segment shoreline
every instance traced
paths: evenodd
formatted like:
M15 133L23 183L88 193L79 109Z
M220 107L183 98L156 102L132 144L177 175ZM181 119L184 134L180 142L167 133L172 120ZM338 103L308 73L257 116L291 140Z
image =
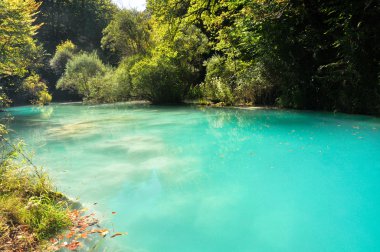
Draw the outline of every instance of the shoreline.
M208 104L198 103L200 102L184 101L183 103L175 104L154 104L146 100L132 100L134 101L129 101L110 103L100 103L96 104L77 101L69 102L53 102L48 105L41 106L37 105L17 105L2 109L0 112L1 113L7 112L7 109L22 107L47 107L55 105L72 105L95 106L107 106L128 104L131 105L140 105L163 106L193 106L213 108L235 109L252 111L257 110L265 110L288 111L310 113L319 113L339 115L356 116L362 116L375 118L380 119L380 115L373 114L357 113L351 113L339 111L321 110L303 109L287 108L275 106L257 105L226 105Z

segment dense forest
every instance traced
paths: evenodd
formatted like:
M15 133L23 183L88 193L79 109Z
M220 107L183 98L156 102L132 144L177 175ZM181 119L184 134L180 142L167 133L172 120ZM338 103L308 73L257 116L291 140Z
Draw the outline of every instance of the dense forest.
M148 0L146 11L120 9L109 0L47 0L43 1L27 0L2 0L0 4L0 62L1 106L6 105L10 99L16 102L31 101L38 104L45 104L55 100L82 99L86 102L97 103L147 99L154 103L178 103L190 100L205 104L234 105L270 105L289 108L338 111L380 115L380 88L379 37L380 25L377 19L380 13L378 1L368 0L355 1L261 0L216 1L212 0Z

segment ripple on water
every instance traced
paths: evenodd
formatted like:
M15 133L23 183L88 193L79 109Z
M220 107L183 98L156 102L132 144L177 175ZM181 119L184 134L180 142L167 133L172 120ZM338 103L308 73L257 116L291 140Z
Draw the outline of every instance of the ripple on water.
M219 251L380 251L378 239L380 235L380 130L380 120L376 118L335 114L274 110L252 110L179 107L136 106L118 104L102 106L55 105L53 110L45 111L28 107L11 109L15 119L10 126L37 152L36 162L45 166L61 190L73 197L79 197L84 204L95 209L103 221L103 226L123 232L127 231L130 235L107 240L103 243L111 251L163 251L168 252ZM113 210L119 214L112 215Z

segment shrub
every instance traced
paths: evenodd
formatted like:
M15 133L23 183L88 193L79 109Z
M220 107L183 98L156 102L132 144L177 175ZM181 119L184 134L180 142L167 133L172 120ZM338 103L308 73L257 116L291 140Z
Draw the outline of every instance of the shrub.
M52 95L45 90L44 90L40 92L38 96L38 100L37 103L43 105L45 105L51 103L52 99Z
M22 84L22 90L26 92L27 93L29 98L33 104L45 105L50 103L52 99L52 96L48 93L48 89L46 83L42 82L40 77L37 73L33 73L25 79Z
M234 102L234 97L230 87L226 83L222 78L215 77L200 85L200 90L201 90L203 94L203 98L204 98L211 101L215 103L219 103L222 102L227 105L232 105Z
M248 62L241 65L236 77L236 87L234 91L234 95L236 99L235 102L245 104L272 104L273 100L271 96L273 93L273 84L266 78L265 74L265 70L260 62Z
M264 104L271 101L269 96L272 92L272 85L266 77L264 68L261 63L251 62L247 62L239 60L234 60L216 55L205 62L206 72L205 82L199 86L197 93L199 99L205 99L214 102L222 102L227 105L238 104L252 104L257 102ZM192 94L196 93L197 88L193 88Z
M64 72L66 67L66 64L73 58L77 51L77 49L75 45L69 40L67 40L57 46L55 54L51 60L50 61L50 66L54 71L57 75L61 76Z
M107 70L103 76L99 75L91 79L89 87L89 94L86 98L85 101L92 103L110 103L119 101L120 94L118 91L118 84L115 79L114 72L115 72L112 68L107 68Z
M224 57L218 55L214 55L205 62L204 61L204 66L206 66L206 74L205 81L211 81L211 79L216 78L223 78L227 83L229 78L230 80L234 74L234 72L228 67L230 66L226 64L227 59Z
M86 98L90 97L91 86L91 82L96 78L103 78L105 74L109 69L105 66L96 54L97 53L83 53L76 56L68 62L66 69L63 75L59 80L56 87L65 90L70 90L75 91Z
M138 55L133 56L124 58L117 68L114 72L114 80L117 84L117 91L118 95L117 99L123 101L133 99L137 99L141 98L139 93L136 87L132 82L131 70L135 64L141 60L142 60L142 56Z
M2 111L2 108L8 107L11 102L11 101L8 97L3 91L3 87L0 86L0 111Z
M186 76L186 73L183 73L183 68L177 64L175 64L175 61L167 57L161 55L153 58L145 58L134 65L131 70L132 83L136 88L140 97L151 101L154 103L177 103L182 101L183 99L187 84L184 80L183 76Z

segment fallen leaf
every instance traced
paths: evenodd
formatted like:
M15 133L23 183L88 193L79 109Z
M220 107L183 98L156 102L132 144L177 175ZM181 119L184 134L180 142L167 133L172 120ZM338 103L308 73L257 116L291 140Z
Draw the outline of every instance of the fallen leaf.
M73 231L71 232L65 236L67 237L65 238L70 239L74 234L74 232Z
M57 239L53 238L52 239L51 237L50 242L54 245L58 244L59 241Z
M119 233L116 233L110 237L112 238L123 235L127 235L129 233L123 233L117 232Z
M77 241L74 241L69 244L64 247L68 248L70 250L76 250L81 244L81 243Z
M107 235L108 231L107 229L93 229L95 230L91 230L90 233L97 233L101 234L106 233Z
M116 233L110 237L113 238L118 236L121 236L123 234L121 233Z

